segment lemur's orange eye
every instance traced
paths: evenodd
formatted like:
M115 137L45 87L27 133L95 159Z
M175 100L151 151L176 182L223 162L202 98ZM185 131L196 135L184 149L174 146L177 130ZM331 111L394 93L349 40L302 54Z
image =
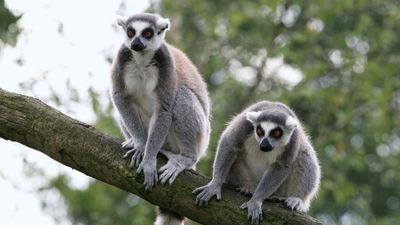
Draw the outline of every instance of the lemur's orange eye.
M143 36L148 37L152 36L151 35L151 32L148 31L144 33Z
M283 134L283 133L282 129L278 127L278 128L273 129L270 133L270 137L271 136L277 139L281 137Z
M131 38L135 35L135 31L131 29L130 28L127 32L127 36L130 38Z
M264 132L260 125L258 125L256 129L256 132L259 137L264 136Z
M146 38L147 39L149 39L153 37L154 33L152 29L151 28L147 28L149 29L145 29L142 33L142 36Z

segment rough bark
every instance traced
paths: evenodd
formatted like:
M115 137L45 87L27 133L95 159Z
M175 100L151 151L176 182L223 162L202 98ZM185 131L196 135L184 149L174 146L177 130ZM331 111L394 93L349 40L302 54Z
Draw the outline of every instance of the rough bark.
M63 164L104 182L136 195L154 204L183 215L202 224L218 225L229 224L250 224L244 211L239 208L240 204L248 200L248 198L240 195L226 186L223 190L223 200L217 201L213 198L207 207L199 208L194 203L195 197L192 193L193 189L207 183L209 179L192 171L184 171L171 186L164 186L158 185L150 191L144 191L143 176L128 168L129 160L122 160L123 153L120 148L121 140L105 135L91 126L71 118L36 99L29 97L0 90L0 137L9 140L18 142L41 152ZM262 224L322 224L315 219L305 214L291 211L286 209L279 203L265 202L263 211L264 215L264 220ZM158 165L166 162L160 155Z

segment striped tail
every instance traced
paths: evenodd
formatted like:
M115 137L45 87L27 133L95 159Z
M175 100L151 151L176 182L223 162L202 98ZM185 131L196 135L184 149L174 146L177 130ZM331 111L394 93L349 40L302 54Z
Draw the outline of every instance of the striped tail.
M170 212L164 209L160 208L158 208L158 214L155 222L154 225L184 225L184 217L178 214Z

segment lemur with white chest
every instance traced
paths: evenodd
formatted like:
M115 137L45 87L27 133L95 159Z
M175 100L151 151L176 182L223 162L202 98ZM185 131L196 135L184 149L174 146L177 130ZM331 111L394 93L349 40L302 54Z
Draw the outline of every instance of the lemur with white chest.
M252 195L250 200L242 205L241 209L247 209L248 217L252 220L252 224L258 224L262 217L261 205L265 199L277 199L283 201L285 205L294 210L306 212L309 208L311 201L315 196L319 187L321 172L316 154L298 119L292 110L282 103L263 101L250 106L232 120L224 131L219 141L213 168L213 179L205 186L197 188L193 193L198 193L196 203L201 206L206 205L210 198L216 195L217 199L221 199L221 187L224 182L236 186L241 193Z
M196 68L184 53L164 41L166 31L170 28L170 21L155 14L141 13L116 21L124 29L126 36L125 41L113 63L112 76L112 96L113 102L120 115L120 125L126 140L121 146L127 151L124 157L132 156L130 166L137 167L137 173L144 173L146 190L154 186L160 178L161 183L167 182L172 183L180 172L186 169L194 168L199 158L205 154L209 142L210 130L209 112L210 104L206 84ZM157 155L160 151L167 156L168 162L158 170L161 174L159 178L156 169ZM167 223L161 222L162 218L158 218L159 224Z

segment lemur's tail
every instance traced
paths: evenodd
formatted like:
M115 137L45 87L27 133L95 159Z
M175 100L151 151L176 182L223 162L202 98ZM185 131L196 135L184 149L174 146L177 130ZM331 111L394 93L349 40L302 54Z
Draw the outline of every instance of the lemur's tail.
M178 214L170 212L164 209L158 207L157 210L158 211L157 214L158 214L155 222L154 225L184 225L184 217Z

